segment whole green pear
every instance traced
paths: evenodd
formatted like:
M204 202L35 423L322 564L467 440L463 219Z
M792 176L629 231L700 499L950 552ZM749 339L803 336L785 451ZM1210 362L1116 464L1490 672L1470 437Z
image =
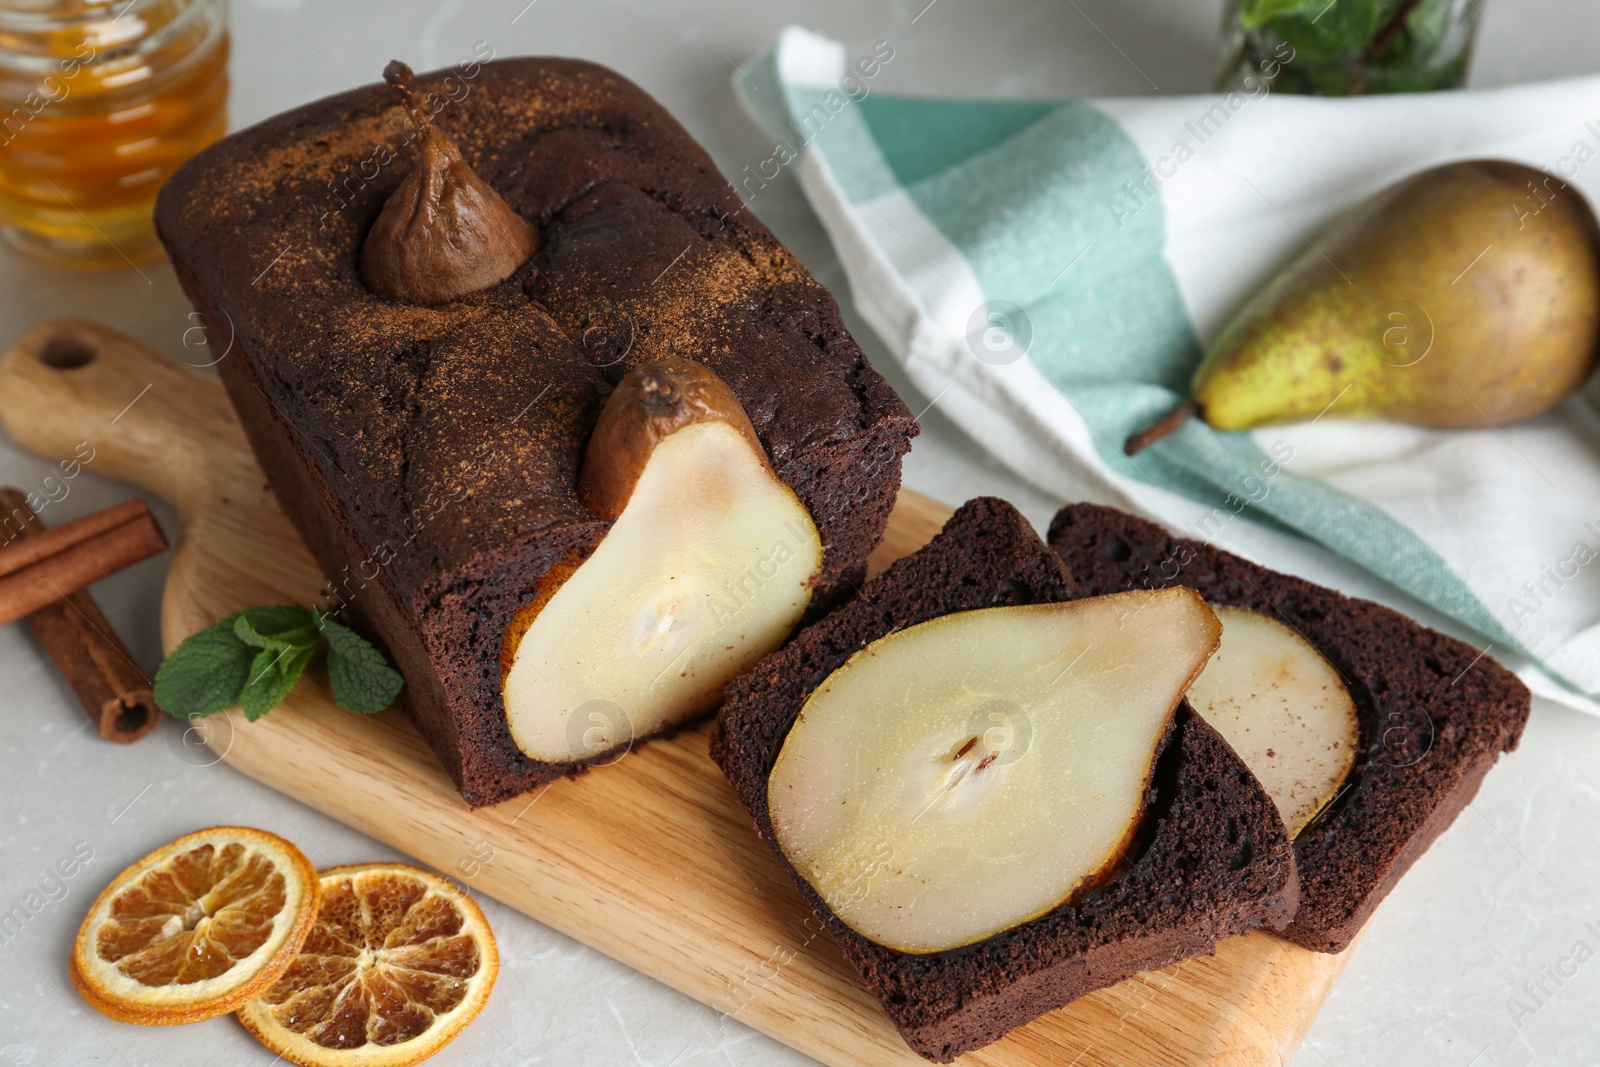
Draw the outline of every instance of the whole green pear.
M1247 303L1210 349L1193 380L1193 404L1202 418L1215 429L1234 430L1316 418L1384 419L1434 428L1494 426L1542 413L1571 395L1594 370L1600 326L1600 278L1594 217L1581 195L1547 173L1506 161L1471 161L1428 169L1396 184L1342 217L1326 234Z

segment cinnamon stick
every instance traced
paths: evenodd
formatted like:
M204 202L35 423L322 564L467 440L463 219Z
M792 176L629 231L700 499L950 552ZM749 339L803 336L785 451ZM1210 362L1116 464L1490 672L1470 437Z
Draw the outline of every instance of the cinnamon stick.
M150 515L148 505L141 499L133 498L52 529L46 529L27 505L25 496L18 490L8 489L6 498L0 502L0 548L0 578L120 526Z
M136 499L47 530L32 513L21 493L11 489L0 509L0 625L19 619L123 568L165 550L168 544L146 502Z
M133 743L153 730L160 719L148 679L144 677L87 589L78 589L26 615L27 625L63 674L102 737L117 743ZM67 529L72 523L48 531L28 507L22 492L0 487L0 506L5 512L4 530L13 540L0 551L0 566L9 565L12 552ZM134 515L134 510L121 505L86 518L98 519L112 512ZM48 567L49 554L35 559L34 567ZM100 530L113 530L126 523L113 523Z

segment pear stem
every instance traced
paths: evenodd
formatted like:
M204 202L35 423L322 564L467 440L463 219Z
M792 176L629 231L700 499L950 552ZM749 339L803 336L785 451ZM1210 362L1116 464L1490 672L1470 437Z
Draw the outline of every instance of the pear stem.
M396 59L387 64L383 72L385 82L396 92L417 128L418 133L426 137L432 134L431 122L428 115L417 100L411 88L411 83L414 75L412 69L402 61Z
M1145 429L1129 436L1124 445L1124 453L1131 457L1168 435L1199 412L1198 405L1192 398L1180 404L1164 417Z

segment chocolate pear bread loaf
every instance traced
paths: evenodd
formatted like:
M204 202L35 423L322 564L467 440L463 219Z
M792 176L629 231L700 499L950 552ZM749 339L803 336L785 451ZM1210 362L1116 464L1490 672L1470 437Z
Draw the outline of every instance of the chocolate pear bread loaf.
M768 789L780 752L808 701L858 650L921 623L977 609L1058 603L1073 597L1065 569L1019 513L1001 499L978 498L961 507L929 544L869 581L859 595L808 627L731 686L712 731L711 752L801 894L915 1051L945 1063L1087 993L1186 957L1211 952L1218 940L1290 920L1299 897L1288 836L1267 793L1222 738L1181 702L1160 738L1137 834L1116 873L1095 887L994 935L946 951L900 952L870 939L843 921L785 855L775 830Z
M494 803L607 757L552 762L527 757L509 733L501 698L504 640L516 614L591 555L612 524L585 505L576 485L587 442L613 387L631 371L669 357L701 363L730 388L775 473L809 511L823 550L809 600L814 614L850 590L884 531L915 422L846 331L833 298L742 204L701 146L648 94L607 68L567 59L523 58L463 64L409 81L409 112L390 86L373 85L314 102L227 137L188 162L161 189L155 219L184 291L203 316L223 382L273 490L328 578L331 603L385 642L406 678L412 717L472 806ZM416 272L449 268L449 242L407 227L437 221L428 211L384 220L382 241L432 240L433 256L363 260L364 243L389 199L422 161L425 148L438 168L468 166L481 181L448 206L459 214L497 195L524 224L491 248L515 267L505 279L468 293ZM420 115L454 145L418 137ZM471 254L454 260L472 278ZM374 293L363 277L400 297Z
M1243 608L1283 620L1316 648L1342 677L1354 701L1361 735L1354 765L1335 797L1293 841L1301 888L1299 911L1283 935L1308 948L1331 953L1343 950L1407 869L1470 801L1498 755L1515 749L1529 714L1530 693L1512 673L1473 647L1423 626L1390 609L1268 569L1204 543L1174 537L1155 524L1108 507L1080 503L1060 510L1051 525L1048 540L1068 569L1076 595L1093 596L1127 590L1182 585L1194 588L1213 606Z

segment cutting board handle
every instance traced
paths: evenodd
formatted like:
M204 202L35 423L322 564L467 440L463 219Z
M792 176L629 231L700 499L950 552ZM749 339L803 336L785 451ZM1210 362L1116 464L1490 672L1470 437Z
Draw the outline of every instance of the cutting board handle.
M171 502L186 516L198 502L193 496L208 484L212 457L238 451L224 446L243 441L219 380L161 354L107 326L83 318L57 318L34 326L0 357L0 422L19 444L42 457L63 463L78 461L95 473L135 484Z

